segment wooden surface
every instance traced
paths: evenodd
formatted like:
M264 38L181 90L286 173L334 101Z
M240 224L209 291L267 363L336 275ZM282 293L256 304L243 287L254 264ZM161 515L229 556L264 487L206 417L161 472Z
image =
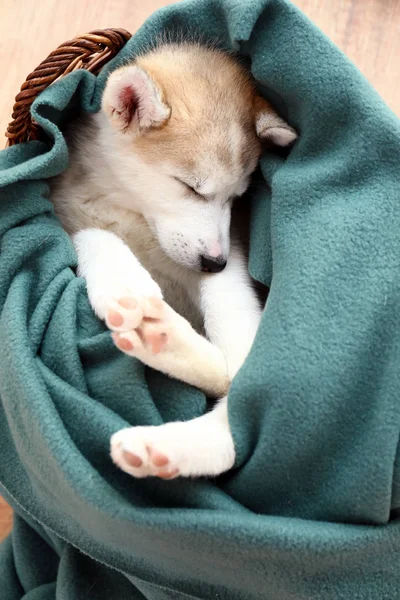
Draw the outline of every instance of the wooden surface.
M0 147L2 147L1 138L9 120L14 98L27 74L45 58L56 46L79 33L83 33L95 28L122 27L134 32L150 13L164 5L171 4L170 0L0 0L0 76L1 86L0 109ZM400 115L400 69L396 66L400 56L400 0L293 0L297 5L353 60L394 111Z
M0 495L0 541L10 533L12 526L12 516L11 511L5 502Z
M164 5L171 4L170 0L0 0L0 78L1 84L0 107L0 136L5 131L11 112L14 98L27 74L36 66L58 45L74 36L97 28L122 27L132 32L136 30L150 13ZM294 0L296 4L352 59L393 110L400 116L400 70L398 66L400 54L400 0ZM10 528L10 510L0 501L0 539L6 535Z

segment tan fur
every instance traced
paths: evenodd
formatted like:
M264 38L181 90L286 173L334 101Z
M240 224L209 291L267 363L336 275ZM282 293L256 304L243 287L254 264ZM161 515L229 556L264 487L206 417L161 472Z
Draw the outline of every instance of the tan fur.
M144 160L165 160L166 152L170 160L189 169L196 161L199 151L208 153L226 166L238 173L244 169L252 171L261 151L261 146L255 131L255 111L260 105L254 103L255 93L254 85L246 71L228 54L198 46L188 46L186 53L183 47L173 45L138 58L136 64L145 70L159 86L164 102L172 108L169 120L159 129L155 129L135 141L135 148ZM232 138L230 132L233 124L239 124L234 145L228 149L227 140Z

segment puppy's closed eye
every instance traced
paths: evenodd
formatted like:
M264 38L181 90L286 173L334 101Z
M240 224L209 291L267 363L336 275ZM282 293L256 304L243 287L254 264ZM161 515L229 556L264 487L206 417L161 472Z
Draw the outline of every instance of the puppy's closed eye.
M178 182L188 190L191 194L196 196L197 198L201 200L206 201L207 199L204 195L200 194L195 188L186 182L178 178L175 178Z

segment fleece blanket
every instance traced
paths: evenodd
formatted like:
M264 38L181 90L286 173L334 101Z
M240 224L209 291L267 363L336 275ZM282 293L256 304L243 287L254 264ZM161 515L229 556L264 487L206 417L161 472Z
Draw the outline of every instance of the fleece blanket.
M400 595L400 457L398 449L400 418L400 123L352 64L287 0L189 0L156 13L97 78L84 71L75 72L43 92L32 108L34 117L47 132L47 142L31 142L2 151L0 169L0 471L1 491L16 511L14 531L0 549L1 600L144 600L396 600ZM207 409L202 393L147 368L116 350L107 331L90 310L84 282L75 275L76 257L69 239L54 216L46 180L66 167L69 155L60 129L76 106L96 112L108 73L164 33L183 32L238 52L248 62L262 92L301 134L288 157L265 155L261 161L262 178L246 197L251 206L250 272L255 279L271 287L266 309L252 352L231 387L229 403L230 419L238 451L235 469L216 480L135 480L114 467L108 455L110 434L127 425L158 424L168 420L193 418Z

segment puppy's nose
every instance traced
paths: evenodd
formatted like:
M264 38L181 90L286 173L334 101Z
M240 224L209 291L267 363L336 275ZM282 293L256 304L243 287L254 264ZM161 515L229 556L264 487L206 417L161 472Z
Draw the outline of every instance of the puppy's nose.
M204 255L200 255L201 265L201 271L206 272L216 273L221 271L226 267L227 261L221 256L216 257L212 257Z

